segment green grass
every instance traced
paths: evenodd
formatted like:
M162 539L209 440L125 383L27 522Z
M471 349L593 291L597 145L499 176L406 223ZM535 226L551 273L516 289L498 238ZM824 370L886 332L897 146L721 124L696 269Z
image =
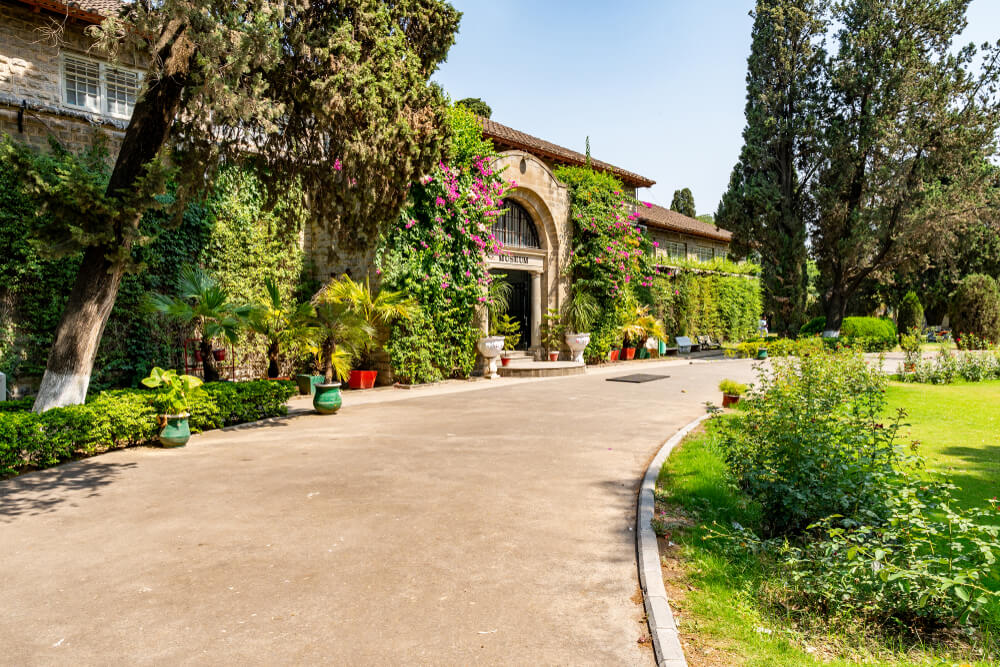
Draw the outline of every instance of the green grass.
M939 471L959 487L954 496L966 507L985 505L987 500L1000 494L1000 380L975 383L958 383L949 385L908 384L892 383L886 394L892 409L903 407L907 413L906 422L912 425L906 429L907 439L919 440L918 453L926 458L928 468Z
M953 655L941 647L905 645L855 632L832 629L817 621L803 628L763 607L757 593L765 577L760 562L753 556L735 556L722 550L720 543L706 538L713 520L728 526L734 521L753 526L757 514L728 483L724 461L713 443L711 432L691 435L665 463L658 481L657 502L693 519L694 527L673 531L670 538L680 544L685 582L690 588L678 604L681 633L689 643L689 661L700 662L707 657L714 664L777 665L806 665L810 664L941 665L962 664L969 656ZM996 449L992 449L992 459L965 450L975 450L990 426L984 424L981 432L962 427L960 433L980 433L973 442L970 435L953 435L966 445L936 443L933 452L926 445L924 452L936 462L976 462L968 476L974 490L997 481ZM924 415L933 420L941 400L928 399L925 403L913 401L913 434L928 439L947 427L923 425ZM910 401L909 395L897 394L895 385L890 394L890 402ZM971 415L950 415L954 417L975 425ZM994 420L1000 418L1000 401L991 413ZM963 500L975 499L977 491L963 494ZM1000 396L1000 383L991 383L991 389ZM707 648L712 652L706 656L698 652ZM995 664L988 662L970 662L976 665Z

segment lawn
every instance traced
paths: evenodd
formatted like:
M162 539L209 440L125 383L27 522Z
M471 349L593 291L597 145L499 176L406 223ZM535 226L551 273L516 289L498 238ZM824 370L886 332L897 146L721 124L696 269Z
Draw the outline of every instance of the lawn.
M941 472L960 488L955 496L968 506L985 504L986 500L1000 495L1000 380L975 383L959 383L948 385L903 384L894 383L889 386L887 397L892 408L905 407L907 414L909 439L920 441L918 452L926 458L928 467Z
M693 666L733 664L760 665L842 664L927 665L960 664L995 665L959 642L948 645L934 644L913 645L846 630L833 630L820 621L798 627L760 604L756 594L764 575L756 558L723 553L718 541L706 539L710 522L754 524L754 512L727 481L725 465L710 433L701 433L689 437L664 465L658 485L657 499L667 514L668 538L679 546L662 548L668 593L676 610L689 661ZM955 496L965 505L982 504L1000 490L1000 382L938 386L892 384L887 392L891 407L906 406L908 415L905 441L920 440L919 452L928 459L928 467L940 471L960 487Z

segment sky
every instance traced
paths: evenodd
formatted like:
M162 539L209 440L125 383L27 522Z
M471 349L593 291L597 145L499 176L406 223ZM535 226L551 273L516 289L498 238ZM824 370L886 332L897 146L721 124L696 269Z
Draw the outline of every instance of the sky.
M589 135L593 157L656 180L654 187L640 190L639 197L669 207L674 190L690 187L699 214L715 212L741 148L744 119L746 62L750 47L752 0L450 0L463 14L458 40L434 78L454 100L477 96L491 106L493 120L582 153ZM994 41L1000 37L1000 0L972 0L965 41Z

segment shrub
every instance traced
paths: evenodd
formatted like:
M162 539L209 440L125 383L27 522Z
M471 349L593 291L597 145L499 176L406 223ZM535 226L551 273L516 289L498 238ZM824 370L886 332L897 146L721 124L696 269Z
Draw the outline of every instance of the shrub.
M0 413L4 412L29 411L33 408L34 398L27 398L17 399L6 401L0 401Z
M845 344L854 347L859 347L867 352L876 352L890 350L896 345L897 337L896 327L892 320L884 318L860 317L848 317L843 320L840 332L840 337Z
M820 334L825 330L826 324L826 319L823 315L812 319L801 327L799 334L803 336L810 336Z
M899 372L898 378L907 382L938 384L949 384L959 377L970 382L975 382L1000 378L1000 351L968 352L958 355L946 350L941 350L935 359L917 361L911 373Z
M741 396L746 392L748 388L746 384L736 382L730 379L725 379L719 383L719 389L722 393L733 396Z
M905 295L899 305L897 312L897 326L898 330L904 332L916 329L922 329L923 324L924 312L923 308L919 299L915 292L909 291Z
M965 277L959 284L957 289L950 295L949 313L953 330L962 334L971 334L994 343L1000 340L1000 288L997 283L990 275L974 274Z
M75 456L89 455L110 449L145 444L155 441L159 429L156 416L163 412L162 396L153 392L137 390L118 390L101 393L82 405L57 408L38 414L25 411L0 411L0 475L7 475L32 467L41 468L51 466ZM211 383L191 399L190 430L196 432L286 414L285 402L295 393L294 382L254 381L243 383Z

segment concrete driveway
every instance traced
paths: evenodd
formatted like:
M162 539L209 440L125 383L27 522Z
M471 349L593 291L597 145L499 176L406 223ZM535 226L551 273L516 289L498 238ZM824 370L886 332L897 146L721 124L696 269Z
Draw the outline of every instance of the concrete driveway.
M661 442L704 410L704 400L719 402L718 380L752 378L749 361L639 363L576 377L518 382L499 381L487 389L439 395L412 392L412 399L354 405L349 393L338 416L309 415L196 436L183 450L141 448L119 451L0 483L0 662L7 664L652 664L652 650L637 641L646 634L637 579L633 527L637 484ZM642 384L609 383L606 378L637 372L664 373L670 378Z

